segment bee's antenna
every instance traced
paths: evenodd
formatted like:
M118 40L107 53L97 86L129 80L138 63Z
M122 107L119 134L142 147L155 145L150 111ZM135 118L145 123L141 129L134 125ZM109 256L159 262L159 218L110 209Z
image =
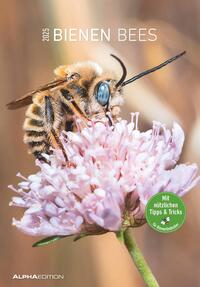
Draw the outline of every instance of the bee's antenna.
M110 55L117 60L120 64L122 68L123 72L121 79L117 82L116 87L116 88L120 86L124 81L127 75L127 71L125 66L123 62L116 56L112 54Z
M131 83L136 80L144 76L157 70L162 68L163 67L176 60L180 57L184 55L186 52L187 51L183 51L183 52L167 60L159 65L145 71L144 71L137 75L122 83L122 86L124 86Z

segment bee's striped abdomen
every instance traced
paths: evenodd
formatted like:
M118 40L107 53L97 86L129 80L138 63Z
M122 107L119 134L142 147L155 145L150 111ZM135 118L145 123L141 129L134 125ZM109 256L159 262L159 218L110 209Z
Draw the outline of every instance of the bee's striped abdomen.
M34 103L32 104L31 104L27 110L26 114L26 118L24 124L25 135L24 136L24 141L29 147L29 152L35 155L37 159L38 158L41 159L42 157L41 153L49 153L50 143L49 145L47 132L45 131L44 114L41 107Z

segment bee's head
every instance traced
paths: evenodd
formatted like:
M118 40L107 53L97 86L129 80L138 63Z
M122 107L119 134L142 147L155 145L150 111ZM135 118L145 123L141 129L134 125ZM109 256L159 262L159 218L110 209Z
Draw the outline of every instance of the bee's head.
M118 115L120 111L120 107L123 103L124 101L122 93L122 89L117 87L116 86L117 81L114 76L104 74L97 81L93 90L93 103L92 108L96 109L96 113L107 112L111 112L113 116L117 116Z
M117 57L113 55L110 55L113 57L118 60L121 65L123 72L123 73L119 81L118 81L111 76L111 77L104 75L104 79L100 79L96 84L94 91L95 98L96 100L101 106L106 108L106 110L110 110L117 106L119 106L123 104L122 91L122 84L124 81L126 77L127 73L126 68L122 61Z
M96 78L92 90L93 97L92 98L92 109L94 113L98 114L102 112L104 113L109 111L110 112L111 112L114 117L118 115L120 111L120 107L123 103L124 102L123 95L123 90L121 84L125 79L126 75L126 69L124 65L121 60L120 61L116 56L112 56L119 60L121 64L123 69L123 74L120 80L118 81L114 75L109 73L103 73Z

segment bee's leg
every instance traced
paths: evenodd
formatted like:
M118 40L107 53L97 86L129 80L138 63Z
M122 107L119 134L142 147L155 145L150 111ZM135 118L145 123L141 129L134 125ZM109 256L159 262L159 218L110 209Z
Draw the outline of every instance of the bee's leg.
M43 156L41 151L36 151L32 153L34 154L32 155L36 156L34 157L40 161L42 161L46 163L49 163L47 159Z
M86 122L89 120L85 112L80 108L79 104L73 97L68 90L64 89L61 89L60 92L61 92L61 96L63 104L70 108L73 113L80 118Z
M52 100L50 96L45 96L45 117L47 133L48 133L49 137L51 143L54 148L58 148L59 147L62 151L66 162L68 162L68 158L65 151L64 147L61 141L60 140L58 132L57 133L53 126L55 118L53 107Z
M68 157L66 153L63 145L61 141L60 140L59 136L54 129L53 127L51 130L51 136L52 138L52 135L56 142L56 145L61 149L64 157L67 163L69 161Z
M114 124L112 117L112 114L109 108L109 103L106 105L105 114L108 119L109 125L111 126L115 125Z

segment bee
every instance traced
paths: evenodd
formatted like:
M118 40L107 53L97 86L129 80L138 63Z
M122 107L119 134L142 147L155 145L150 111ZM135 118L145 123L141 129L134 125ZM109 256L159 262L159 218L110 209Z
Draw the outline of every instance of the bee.
M159 69L177 59L185 53L185 51L156 66L126 80L127 71L123 62L117 56L110 54L114 59L118 61L122 69L121 79L117 79L113 73L105 72L97 63L91 62L85 62L68 65L59 66L55 71L56 79L50 83L46 84L27 94L23 97L7 104L8 109L14 110L23 107L28 106L23 127L25 131L24 142L28 145L29 153L33 154L37 159L45 161L44 153L51 154L51 147L61 149L66 160L68 159L61 141L59 137L62 130L71 131L75 131L74 117L80 117L85 123L93 117L98 117L110 114L109 119L111 123L116 120L120 112L120 108L124 102L123 95L123 87L142 77Z
M168 224L170 221L170 217L165 217L167 218L162 219L161 224L164 225Z

